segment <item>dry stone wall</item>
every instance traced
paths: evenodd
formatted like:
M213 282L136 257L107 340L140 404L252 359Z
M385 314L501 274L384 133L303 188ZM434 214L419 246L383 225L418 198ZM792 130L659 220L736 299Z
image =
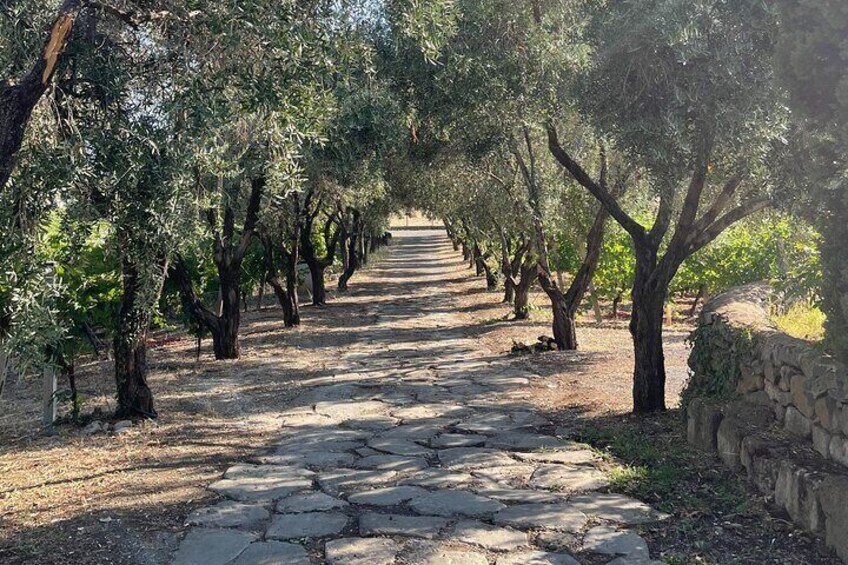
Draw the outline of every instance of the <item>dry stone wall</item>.
M690 358L692 378L684 394L689 442L701 449L714 452L732 469L746 473L752 483L765 493L802 528L825 537L828 544L848 563L848 368L808 343L780 332L769 319L768 313L772 290L766 285L749 285L730 291L707 304L692 338L693 349Z

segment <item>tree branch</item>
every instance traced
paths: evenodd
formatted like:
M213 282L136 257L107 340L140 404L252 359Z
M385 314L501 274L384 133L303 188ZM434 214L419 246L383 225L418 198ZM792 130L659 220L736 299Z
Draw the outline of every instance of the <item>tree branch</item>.
M570 157L560 144L556 130L552 124L547 124L549 150L557 160L571 175L574 179L591 193L609 212L612 217L635 239L644 240L646 236L645 228L637 222L623 210L615 197L603 186L595 182L581 166Z

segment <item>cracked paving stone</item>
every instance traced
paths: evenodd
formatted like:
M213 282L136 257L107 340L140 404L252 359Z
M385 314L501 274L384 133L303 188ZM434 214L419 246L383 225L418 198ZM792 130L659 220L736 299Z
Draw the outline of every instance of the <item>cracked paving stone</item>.
M270 512L262 506L257 504L245 504L233 501L223 501L215 505L198 509L191 513L186 520L186 526L197 526L215 528L231 528L260 529L270 517Z
M465 516L476 517L491 514L505 508L505 505L500 502L465 491L457 490L439 490L414 499L409 502L409 507L419 514L442 516Z
M576 560L573 556L563 553L553 553L541 551L527 551L500 557L496 560L496 565L580 565L580 562Z
M313 492L289 496L279 501L276 506L276 512L283 514L292 514L332 510L348 506L347 502L330 496L321 492Z
M632 558L649 558L649 553L646 541L636 533L624 530L618 530L612 526L602 525L593 528L586 532L583 543L583 549L588 552L612 556L626 556Z
M487 448L451 448L438 451L438 456L441 463L446 469L470 469L483 467L487 468L508 466L517 464L517 462L504 452Z
M326 562L330 565L393 565L401 547L394 541L390 539L372 538L344 538L330 541L325 544L325 554Z
M496 513L493 518L495 524L507 525L519 528L527 529L554 530L572 532L580 531L588 521L588 517L582 512L567 504L561 503L559 504L522 504L509 507Z
M233 561L231 565L311 565L311 561L306 550L300 545L275 541L268 541L264 542L256 542L252 544Z
M339 512L311 512L307 513L275 515L266 533L266 538L275 539L320 538L339 534L347 525L349 517Z
M379 438L374 438L368 441L368 446L379 451L394 455L409 456L425 456L431 454L432 450L407 439L388 437L383 437Z
M359 492L348 497L349 502L362 505L379 506L395 506L424 495L428 493L425 489L414 486L394 486L392 487L380 488L368 491Z
M241 531L225 529L198 528L190 530L181 542L174 556L173 565L223 565L234 559L246 549L251 543L257 539L257 535Z
M455 525L450 537L466 543L479 546L489 550L509 551L529 545L528 535L521 531L489 525L476 520L464 520Z
M565 465L545 464L539 466L530 479L529 484L535 488L572 492L595 490L609 485L609 477L599 469L588 467L577 467Z
M430 516L416 516L392 514L365 513L359 517L359 533L364 536L385 535L393 535L431 539L437 536L449 523L447 519Z

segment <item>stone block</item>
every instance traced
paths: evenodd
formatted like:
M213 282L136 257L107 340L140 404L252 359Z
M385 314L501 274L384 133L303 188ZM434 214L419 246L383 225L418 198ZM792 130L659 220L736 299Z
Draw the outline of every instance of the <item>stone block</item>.
M771 407L772 401L764 390L759 390L757 391L748 393L744 395L745 401L750 404Z
M768 495L773 495L779 470L780 464L788 455L789 450L786 443L757 435L749 435L743 440L741 448L740 459L742 466L746 469L749 480L762 492Z
M795 373L791 378L790 388L792 396L792 402L797 409L806 417L811 419L815 417L815 397L810 389L812 381L800 373Z
M833 435L830 441L829 454L831 459L844 466L848 466L848 439L841 435Z
M734 417L725 417L719 426L717 433L717 452L720 459L729 467L735 471L739 471L742 467L740 458L742 441L747 434L749 428L742 421Z
M815 405L815 413L816 421L825 429L829 432L838 432L840 428L840 410L837 402L832 396L824 395L817 399Z
M763 389L764 385L764 375L754 367L748 366L743 366L741 369L741 374L738 382L736 391L740 394L745 394L755 392Z
M824 479L818 489L819 500L825 517L826 542L829 547L835 550L841 559L848 562L848 477L841 475L830 475Z
M784 460L780 466L775 487L775 501L778 506L785 509L794 522L809 532L819 533L825 530L825 518L818 495L818 490L824 479L824 475L801 466L790 460Z
M786 429L795 434L808 439L811 437L812 429L812 422L794 406L789 406L786 411L784 423Z
M829 458L829 454L830 444L832 437L830 433L819 425L813 425L812 432L813 448L824 457Z
M848 404L840 403L838 407L839 415L838 417L840 430L844 435L848 435Z
M764 380L776 384L779 379L779 373L771 359L770 350L764 348L762 360Z
M764 385L764 391L771 401L783 407L785 407L791 404L792 398L790 393L780 390L778 386L770 382L766 381Z
M687 409L688 420L687 425L687 438L689 443L698 449L709 452L715 452L717 444L717 434L719 426L723 417L721 410L716 406L712 405L700 398L696 398L691 401Z

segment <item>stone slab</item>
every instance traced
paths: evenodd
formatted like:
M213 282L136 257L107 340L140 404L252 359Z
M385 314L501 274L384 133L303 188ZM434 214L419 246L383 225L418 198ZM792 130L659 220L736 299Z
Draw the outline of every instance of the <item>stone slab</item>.
M263 542L256 542L252 544L233 561L231 565L311 565L311 561L306 550L300 545L275 541L267 541Z
M437 536L449 523L447 519L430 516L415 516L392 514L364 513L359 517L359 533L364 536L391 535L431 539Z
M401 547L394 541L389 539L369 538L344 538L330 541L325 544L325 554L326 562L330 565L394 565L396 557Z
M450 538L470 544L479 546L489 550L510 551L529 545L529 539L526 533L512 529L494 526L475 520L462 520L455 525Z
M321 492L308 493L295 495L283 499L278 502L276 506L276 512L283 514L292 514L332 510L347 507L349 503Z
M579 532L588 521L587 515L567 503L560 504L524 504L511 506L496 513L493 517L494 524L506 525L524 529L553 530L571 532Z
M196 528L191 530L181 542L172 562L173 565L224 565L240 555L257 538L256 534L228 529Z
M283 514L274 516L271 524L266 533L266 538L283 540L305 538L320 538L335 535L344 530L348 522L348 516L339 512L310 512L295 514Z
M504 504L495 500L474 494L466 491L445 489L433 492L409 501L409 507L419 514L441 516L464 516L475 517L488 515L505 508Z
M255 504L245 504L233 501L224 501L215 505L196 510L190 514L186 520L186 526L198 526L214 528L233 528L260 529L270 517L270 512L261 505Z

